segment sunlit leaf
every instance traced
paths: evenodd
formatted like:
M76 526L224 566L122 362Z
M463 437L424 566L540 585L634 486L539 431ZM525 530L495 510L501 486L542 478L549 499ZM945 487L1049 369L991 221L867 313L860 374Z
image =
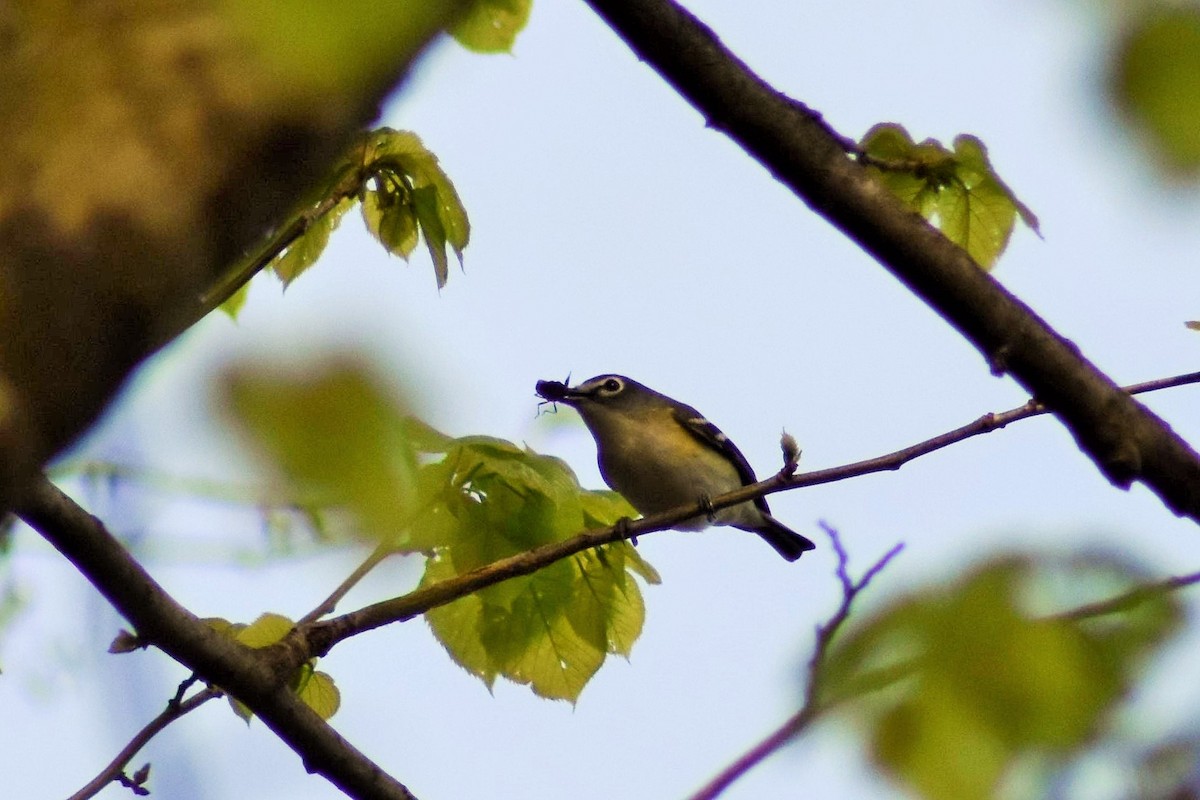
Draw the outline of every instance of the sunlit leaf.
M418 229L433 260L439 288L444 285L448 277L447 245L453 250L461 263L463 250L469 242L469 219L455 188L432 154L414 133L386 128L381 128L371 132L361 146L361 157L365 171L374 177L363 198L364 220L368 228L390 252L407 259L415 246Z
M327 212L318 216L307 224L305 231L294 241L271 263L270 267L286 287L317 261L327 246L331 233L337 226L342 216L351 206L350 201L344 200Z
M1027 226L1039 233L1037 217L1002 181L991 166L985 147L978 138L966 135L956 136L953 152L931 138L916 144L902 126L885 123L874 126L864 137L860 145L869 172L906 205L932 222L952 241L964 248L976 263L989 269L1006 248L1018 215Z
M340 692L330 675L322 671L314 670L311 665L305 664L301 669L298 675L296 691L300 699L323 719L328 720L339 710L341 700Z
M1200 165L1200 10L1193 4L1146 3L1145 11L1130 30L1115 57L1110 90L1116 103L1143 136L1146 144L1165 168L1194 177Z
M513 578L425 614L432 630L456 662L490 686L498 676L526 685L541 696L574 701L608 654L627 655L640 634L644 618L644 605L634 574L654 583L659 576L623 541L575 555L529 576ZM610 525L633 509L611 492L594 493L581 490L570 468L559 459L540 455L501 440L475 436L456 440L437 467L455 488L443 494L441 515L430 513L430 525L441 539L427 565L422 584L426 586L538 545L572 536L584 528ZM426 534L414 531L414 540Z
M418 243L419 233L416 211L411 201L411 190L402 185L392 185L365 192L362 203L362 214L367 228L389 252L407 259Z
M533 0L475 0L469 9L451 29L450 33L463 46L477 52L494 53L511 51L516 36L527 24Z
M234 637L239 642L249 647L260 648L268 646L282 640L295 626L294 621L282 615L268 612L261 615L252 623L239 630Z

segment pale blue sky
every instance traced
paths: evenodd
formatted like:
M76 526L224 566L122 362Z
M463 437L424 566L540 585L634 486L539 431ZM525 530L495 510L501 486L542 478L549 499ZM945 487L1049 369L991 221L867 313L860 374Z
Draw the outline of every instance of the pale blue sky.
M229 436L208 419L207 378L224 361L248 354L300 361L333 347L367 347L397 384L408 385L431 423L453 434L482 433L520 441L568 459L586 485L601 485L586 431L535 418L534 380L620 371L697 407L733 437L762 475L778 468L778 433L784 426L802 443L805 468L831 466L893 450L1026 399L1010 380L997 380L958 334L698 117L580 2L539 2L513 56L478 57L446 44L431 55L387 112L387 123L419 132L456 183L474 222L465 268L438 294L426 259L389 259L348 216L322 263L282 295L270 280L259 281L238 324L214 316L143 371L87 452L155 465L178 475L229 477ZM814 626L834 609L833 557L815 527L819 518L839 527L860 569L898 540L908 548L877 585L876 601L1006 548L1117 548L1167 575L1200 567L1200 537L1143 490L1112 490L1052 420L1028 421L883 475L772 498L776 516L823 546L790 565L754 537L731 530L647 536L640 550L663 574L664 585L647 589L648 625L629 662L606 664L574 709L501 684L493 696L450 662L419 620L344 644L323 664L341 683L344 704L335 726L425 800L449 798L682 798L792 713ZM1088 4L1061 2L707 2L690 4L754 69L854 138L879 121L901 122L918 138L974 133L986 142L998 171L1041 218L1045 241L1019 229L996 275L1120 382L1194 370L1200 341L1181 321L1198 317L1196 196L1163 189L1108 113L1100 93L1107 24ZM15 797L61 797L79 787L164 702L184 673L156 654L102 655L118 623L77 575L28 534L13 565L30 607L4 641L0 701L10 735L0 760ZM265 567L217 568L209 554L254 549L262 539L253 513L152 496L118 503L96 495L97 510L148 542L152 572L197 613L249 620L263 609L301 615L354 565L352 552ZM255 723L249 729L215 704L167 732L149 751L159 798L332 798L341 796ZM795 797L892 798L903 794L870 774L846 730L831 724L761 766L727 792L731 800ZM1138 702L1144 731L1189 723L1200 707L1182 645ZM1180 389L1149 401L1186 437L1200 432L1194 389ZM402 591L416 577L415 565L396 564L368 581L347 605ZM1090 798L1116 797L1119 782L1098 766Z

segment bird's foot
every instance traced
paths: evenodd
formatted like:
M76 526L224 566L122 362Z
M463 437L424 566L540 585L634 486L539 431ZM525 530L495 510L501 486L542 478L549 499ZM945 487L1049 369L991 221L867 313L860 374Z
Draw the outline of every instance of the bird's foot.
M712 524L716 522L716 510L712 502L711 496L706 492L700 494L698 501L704 514L708 522Z
M622 539L627 539L632 545L637 546L637 535L629 535L629 528L632 520L628 516L623 516L614 523L614 527L616 531Z

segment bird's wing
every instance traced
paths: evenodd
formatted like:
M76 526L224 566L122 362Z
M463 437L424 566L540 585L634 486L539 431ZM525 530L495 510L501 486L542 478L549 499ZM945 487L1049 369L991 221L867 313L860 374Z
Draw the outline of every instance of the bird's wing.
M753 484L758 480L750 464L740 450L717 426L708 420L694 408L682 405L673 411L677 422L703 444L725 455L734 465L743 485ZM764 497L759 497L753 501L756 507L769 514L769 507Z

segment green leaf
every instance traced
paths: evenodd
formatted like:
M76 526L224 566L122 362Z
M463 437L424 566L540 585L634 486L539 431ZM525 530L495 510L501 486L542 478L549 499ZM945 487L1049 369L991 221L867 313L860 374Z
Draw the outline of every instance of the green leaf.
M262 454L301 494L325 497L328 505L343 505L353 511L371 535L390 539L405 527L406 515L416 513L417 456L406 440L404 417L398 400L372 376L364 366L349 359L333 359L325 363L306 366L296 371L265 364L244 364L228 371L222 381L223 407Z
M477 0L450 30L451 35L466 48L478 52L487 53L510 52L517 35L528 22L533 0Z
M608 654L628 655L645 622L643 600L634 575L656 583L659 575L624 541L580 553L529 576L513 578L425 614L435 635L459 665L491 687L498 676L529 686L540 696L574 701ZM544 543L568 538L586 527L606 527L633 510L613 492L584 492L566 463L493 438L475 436L459 439L446 450L445 460L428 468L436 470L445 489L414 526L413 539L434 550L421 585L427 586ZM428 538L428 530L435 530L438 542Z
M220 305L220 309L232 319L236 320L248 297L249 287L249 280L240 286L232 295Z
M1192 4L1169 5L1161 3L1146 3L1139 19L1127 34L1116 55L1110 81L1110 90L1117 105L1143 137L1146 146L1166 169L1194 177L1200 167L1200 10Z
M312 668L311 664L304 664L295 680L297 696L324 720L330 719L339 709L341 700L340 692L329 674Z
M948 587L942 584L899 601L857 626L834 646L823 668L823 705L847 705L864 727L875 763L929 800L992 796L1008 769L1023 755L1061 756L1091 739L1122 696L1147 655L1163 643L1181 620L1176 600L1166 592L1149 593L1117 612L1081 619L1032 613L1054 590L1078 592L1102 583L1127 587L1140 576L1124 564L1106 559L1053 565L1031 559L1012 558L984 565Z
M419 236L416 212L410 200L411 190L401 184L395 184L364 192L362 204L362 214L369 232L376 237L389 253L400 256L406 260L416 246Z
M337 226L342 216L352 205L344 199L327 212L316 217L307 223L304 232L270 263L271 268L281 281L285 288L316 262L327 246L331 233Z
M256 648L266 647L282 640L295 626L294 621L282 615L268 612L261 615L252 623L240 629L234 636L235 640L249 647Z
M448 260L446 254L447 235L442 223L436 189L427 186L412 190L413 208L433 263L439 288L444 286L448 278Z
M1007 246L1018 214L1026 225L1040 235L1037 218L1002 181L991 166L985 147L978 138L966 135L956 136L953 153L932 138L916 144L902 126L886 123L874 126L863 138L860 147L869 173L910 208L937 225L947 238L964 248L976 263L989 269Z
M366 173L373 178L363 198L364 220L368 228L391 253L407 259L416 244L416 234L419 229L433 260L439 289L444 285L448 277L447 245L452 248L461 264L463 250L469 242L469 219L455 188L433 154L411 132L383 128L370 132L361 145L361 159Z

